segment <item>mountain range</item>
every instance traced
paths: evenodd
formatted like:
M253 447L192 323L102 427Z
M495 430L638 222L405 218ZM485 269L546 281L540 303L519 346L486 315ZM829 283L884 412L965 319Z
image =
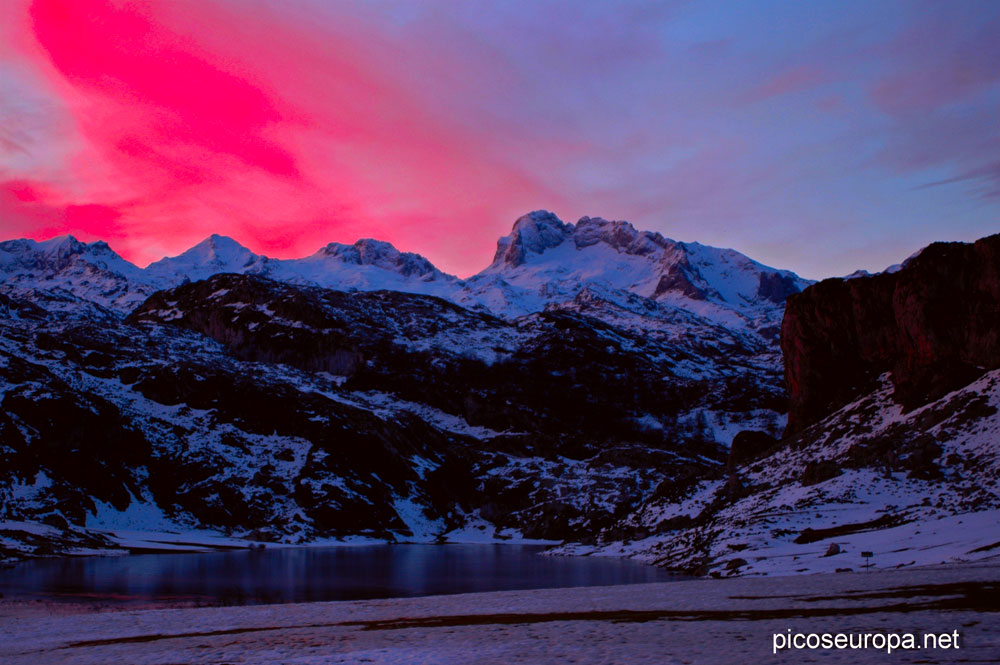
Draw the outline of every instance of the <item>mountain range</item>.
M631 294L669 304L701 302L700 313L733 322L732 313L748 322L769 318L788 296L810 283L789 272L772 269L734 251L669 240L657 233L637 230L627 222L584 217L576 224L565 224L550 212L536 211L517 219L510 235L500 238L493 263L466 281L440 271L421 255L399 251L389 243L366 238L351 245L332 242L312 255L298 259L274 259L254 253L228 237L213 235L176 257L167 257L140 269L116 254L105 242L82 243L68 235L40 242L25 239L0 242L0 274L6 287L67 293L124 314L154 292L221 273L248 274L288 283L342 290L389 290L442 297L470 308L510 318L570 300L585 286Z
M329 245L302 259L269 259L215 234L184 253L138 268L102 242L12 240L0 243L0 554L11 556L165 547L162 534L206 530L235 539L290 543L366 538L394 541L542 540L562 542L562 552L624 554L689 571L719 574L825 569L840 559L812 554L847 534L856 540L914 524L941 541L961 511L989 514L999 506L995 471L999 359L990 333L1000 296L989 289L997 267L987 238L968 257L931 248L886 273L813 283L730 250L671 240L623 222L585 217L570 225L545 210L519 217L485 270L464 280L444 273L424 258L375 240ZM941 342L949 325L980 331L961 371L944 372L960 354L961 340ZM941 319L941 302L968 303L948 310L953 319ZM845 512L865 519L826 523ZM954 286L943 296L927 284ZM916 535L913 551L929 551Z

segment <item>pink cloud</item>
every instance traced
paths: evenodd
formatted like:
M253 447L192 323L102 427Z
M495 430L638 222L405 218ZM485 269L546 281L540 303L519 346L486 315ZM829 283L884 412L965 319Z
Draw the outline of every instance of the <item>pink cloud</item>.
M82 118L90 135L119 152L139 151L143 142L161 149L179 144L194 146L209 152L233 156L247 166L284 176L296 176L293 155L262 135L267 127L282 118L263 90L247 80L213 64L134 5L82 0L39 0L31 5L32 30L58 72L91 101L100 102L102 108L93 116Z
M756 102L796 92L813 89L829 81L829 73L822 69L808 64L803 64L782 70L756 86L743 96L743 100L747 102Z
M887 71L873 83L870 89L871 97L883 111L895 115L932 111L968 98L983 90L1000 82L1000 20L991 20L980 26L970 36L967 26L958 26L932 16L903 31L880 51L887 65Z
M0 217L14 230L42 238L72 233L85 240L103 239L113 240L122 238L122 229L119 222L121 215L119 211L111 207L93 203L83 204L62 202L58 200L59 195L44 184L22 180L0 181Z
M140 263L179 251L214 231L257 243L256 250L278 255L303 254L333 240L352 241L362 235L380 236L406 248L434 255L447 268L461 273L479 269L495 238L525 209L561 202L522 170L490 129L456 121L451 101L430 83L414 80L399 58L416 62L454 84L474 80L484 72L425 48L417 39L379 32L356 16L321 22L293 10L277 14L267 5L189 4L158 2L141 5L94 0L35 0L22 20L35 39L21 44L19 55L28 60L71 115L81 147L65 165L70 171L51 183L73 183L60 198L117 212L103 218L127 230L119 250ZM102 215L82 209L69 215L95 229ZM37 227L34 236L52 232L59 224ZM503 218L496 213L499 199L507 202ZM483 256L468 253L474 245Z

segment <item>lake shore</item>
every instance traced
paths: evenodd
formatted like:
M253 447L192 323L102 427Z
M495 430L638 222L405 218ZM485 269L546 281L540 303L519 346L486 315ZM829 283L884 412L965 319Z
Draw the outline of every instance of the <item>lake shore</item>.
M232 607L156 609L115 608L4 599L0 603L0 661L14 665L61 663L318 663L675 663L786 662L793 663L926 662L1000 662L1000 564L994 562L855 573L687 581L637 585L484 593L377 600ZM924 635L958 632L958 647L896 650L889 656L884 648L774 651L774 635L912 633L921 641Z

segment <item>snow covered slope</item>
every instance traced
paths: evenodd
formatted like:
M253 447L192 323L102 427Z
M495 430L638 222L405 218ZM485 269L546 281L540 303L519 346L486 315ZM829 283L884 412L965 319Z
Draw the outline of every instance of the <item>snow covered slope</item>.
M990 557L1000 551L1000 362L996 349L999 237L930 246L897 271L811 285L792 273L766 267L734 251L678 242L621 223L586 217L572 225L540 210L518 219L488 268L465 281L442 273L424 258L372 240L330 245L304 259L276 260L254 254L228 238L213 236L189 251L140 270L100 243L7 241L0 248L0 520L33 524L21 539L0 540L0 547L30 553L41 533L59 532L56 549L92 549L102 542L86 525L140 514L184 528L206 527L233 536L300 542L360 536L390 540L523 537L567 541L563 551L630 556L689 571L722 575L828 571L860 567L859 551L875 551L875 566L893 566ZM818 405L785 432L787 399L784 377Z
M312 255L301 259L278 261L276 267L268 274L271 278L298 284L306 284L341 290L358 290L362 291L389 290L453 298L460 287L459 279L438 270L425 258L417 254L398 251L391 243L363 238L352 245L331 243Z
M996 370L963 388L907 414L892 399L892 383L884 376L880 389L849 405L760 456L731 466L728 477L691 484L681 500L653 499L611 531L630 533L634 539L626 545L617 538L603 545L567 548L571 552L630 556L675 567L727 575L833 571L841 568L860 569L862 551L874 552L873 564L882 567L980 559L995 556L1000 545L1000 370Z
M228 273L157 292L124 319L81 317L6 295L0 303L0 520L60 527L65 537L47 548L91 547L78 530L91 523L129 523L133 532L172 522L182 529L209 528L235 536L297 542L360 536L424 541L482 530L484 538L521 535L562 541L597 533L681 476L718 476L732 434L748 426L779 433L783 398L774 348L690 314L633 295L617 303L588 297L511 321L464 308L437 297L386 291L352 293ZM0 547L22 553L35 551L38 534L1 535Z
M373 240L360 240L353 245L332 243L311 256L300 259L278 260L255 254L229 237L213 235L178 256L165 258L141 269L119 256L104 242L83 243L68 235L42 242L20 239L0 243L0 289L52 302L69 299L76 306L85 308L88 302L123 316L156 291L223 273L259 275L286 282L343 290L388 290L452 297L461 289L459 280L438 270L421 256L397 251L391 244Z

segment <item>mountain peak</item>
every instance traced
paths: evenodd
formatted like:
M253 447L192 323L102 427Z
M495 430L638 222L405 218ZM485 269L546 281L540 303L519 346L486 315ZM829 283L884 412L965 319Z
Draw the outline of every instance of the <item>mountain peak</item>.
M522 313L540 310L550 304L572 300L586 286L597 285L672 304L729 320L735 312L752 317L775 315L789 295L802 289L808 282L789 272L769 268L734 250L672 240L657 232L640 230L627 221L584 216L574 224L566 224L550 211L536 210L515 221L511 234L500 239L493 264L468 281L480 302L489 302L495 311L508 310Z
M529 261L532 255L539 255L550 249L560 246L566 239L572 239L576 250L603 243L622 253L643 256L677 245L657 232L637 230L630 222L621 220L609 220L599 217L582 216L575 225L564 223L553 213L543 210L536 210L516 219L510 235L500 238L491 268L515 268Z
M247 272L249 268L264 261L264 257L257 255L230 237L217 234L213 234L177 256L164 258L149 265L146 269L147 273L157 278L167 279L170 283L175 283L181 277L193 280L202 279L219 272Z
M555 214L545 210L535 210L515 220L511 234L498 239L497 250L491 267L498 267L502 266L515 267L522 265L530 254L541 254L547 249L557 246L573 234L573 225L563 223Z
M541 311L550 305L572 301L585 286L623 292L699 311L750 312L754 317L765 309L772 315L790 294L801 290L808 282L788 272L766 267L733 250L671 240L656 232L639 230L628 221L582 216L575 224L566 223L549 210L535 210L516 219L509 234L499 239L494 260L488 268L464 281L442 272L420 254L400 251L389 242L364 237L351 244L329 243L311 256L295 259L272 259L254 253L230 237L213 233L178 256L166 257L141 269L120 258L102 241L85 244L68 235L43 241L13 240L0 243L0 278L34 284L80 281L80 293L92 292L94 269L113 276L114 285L127 282L135 298L114 300L124 307L143 294L222 273L254 274L278 281L342 290L390 290L433 295L506 317Z
M86 244L80 241L70 234L65 234L42 241L36 242L36 247L43 253L49 255L66 255L79 252Z
M212 234L185 252L184 254L197 250L203 252L218 254L223 254L243 252L252 253L251 251L231 237L218 234Z
M401 252L389 242L366 238L357 240L353 245L338 243L330 243L318 252L317 256L335 259L347 264L362 266L372 266L400 274L405 277L414 276L423 276L432 277L442 273L428 260L417 253Z
M53 270L78 256L85 255L95 260L111 260L117 262L124 262L102 239L87 244L68 234L41 241L26 239L11 240L0 243L0 252L8 256L4 263L16 263L36 266L44 264Z

